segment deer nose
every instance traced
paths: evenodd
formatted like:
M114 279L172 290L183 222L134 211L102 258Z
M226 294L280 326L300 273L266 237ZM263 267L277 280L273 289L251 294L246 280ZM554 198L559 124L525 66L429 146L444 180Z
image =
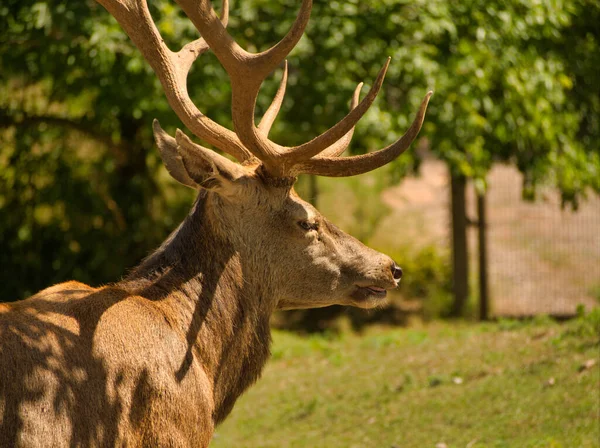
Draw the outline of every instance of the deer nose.
M393 277L395 280L399 280L402 278L403 272L401 267L399 266L394 262L391 268Z

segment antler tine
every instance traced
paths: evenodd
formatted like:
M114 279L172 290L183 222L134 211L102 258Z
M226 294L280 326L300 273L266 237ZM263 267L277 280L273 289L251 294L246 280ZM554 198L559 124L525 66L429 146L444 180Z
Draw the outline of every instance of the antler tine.
M382 85L390 60L389 56L371 88L363 100L346 115L342 120L319 136L304 144L294 147L286 147L278 145L270 140L254 126L253 120L256 97L257 93L246 90L236 89L232 79L232 103L238 107L232 107L233 122L238 136L251 152L262 161L268 173L274 177L287 176L294 166L303 162L333 146L328 152L337 152L339 148L347 146L352 135L347 136L374 101ZM251 117L251 121L246 120ZM341 142L337 143L341 138Z
M341 158L337 157L312 158L312 159L294 167L294 174L298 174L302 173L333 177L342 177L362 174L380 167L392 161L406 150L414 140L418 134L422 125L429 100L433 92L429 91L425 97L420 106L418 113L410 127L407 131L399 140L385 148L378 151L362 155Z
M354 108L340 121L322 134L306 143L289 149L285 156L287 164L292 165L308 159L318 154L336 142L352 129L372 104L376 97L381 87L391 59L389 56L379 73L371 89L362 101Z
M161 83L170 106L186 126L197 136L242 161L252 158L252 154L245 148L236 134L213 121L201 113L191 100L187 91L186 81L188 72L194 60L207 49L204 41L199 39L187 45L179 52L175 53L168 49L163 40L151 17L146 0L98 0L119 23L145 58L150 64L157 75ZM227 21L227 13L223 13L223 18ZM227 8L227 1L223 4Z
M318 158L325 157L337 157L344 153L344 152L348 147L352 139L355 128L355 126L353 126L348 133L343 136L342 138L332 145L324 150L319 154ZM363 85L362 81L358 85L355 90L351 101L350 110L353 110L358 104L359 99L359 95Z
M300 40L304 32L309 21L312 8L312 0L302 0L302 4L300 10L292 27L284 37L276 44L270 48L256 55L255 58L258 61L256 69L263 71L265 77L278 66L280 62L286 58Z
M248 79L239 75L250 75L251 80L264 80L285 58L301 38L309 20L312 6L312 0L303 0L300 10L293 25L286 35L277 44L265 51L258 53L250 53L240 47L229 34L223 24L218 20L209 0L176 0L185 13L200 32L228 73L231 77Z
M177 53L182 65L182 69L189 70L196 59L210 48L204 38L201 37L187 44ZM229 0L223 0L221 18L221 22L225 28L227 27L229 18Z
M273 99L271 104L263 116L258 126L258 130L266 137L268 136L272 125L278 114L285 95L288 73L288 63L286 59L284 63L284 69L280 85Z
M254 120L255 105L260 87L264 80L288 54L300 39L308 22L313 0L304 0L295 21L287 35L278 43L266 51L254 54L243 50L232 38L217 18L209 0L176 0L207 42L229 75L232 91L232 118L237 136L247 149L263 162L269 172L281 174L282 168L277 160L285 148L272 142L256 128Z

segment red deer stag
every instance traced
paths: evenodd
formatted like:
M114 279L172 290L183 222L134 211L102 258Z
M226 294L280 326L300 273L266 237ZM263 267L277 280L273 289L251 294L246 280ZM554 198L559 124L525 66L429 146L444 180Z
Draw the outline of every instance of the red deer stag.
M243 50L226 31L227 3L220 20L207 0L176 0L203 37L174 52L167 48L153 22L145 0L98 0L118 21L158 75L172 109L194 134L237 159L239 164L195 143L179 130L173 139L154 122L155 139L167 169L177 181L200 192L190 214L165 242L123 280L97 289L74 281L56 285L20 302L0 305L0 447L25 446L208 446L215 427L229 414L236 400L259 376L269 355L270 337L269 318L274 310L319 307L338 304L369 308L381 304L387 290L395 288L403 272L390 258L367 247L337 228L294 193L293 185L299 173L327 176L349 176L368 172L389 162L406 150L419 132L431 92L427 94L409 130L398 141L381 150L359 156L341 157L351 138L356 123L372 103L382 83L389 59L366 96L359 102L360 84L354 94L348 115L320 136L296 147L283 147L267 138L284 96L287 71L285 64L280 88L258 127L254 120L255 103L262 81L281 64L303 34L311 9L311 0L304 0L291 30L277 45L256 55ZM190 100L186 86L187 73L195 59L210 48L228 73L232 90L233 133L202 114Z

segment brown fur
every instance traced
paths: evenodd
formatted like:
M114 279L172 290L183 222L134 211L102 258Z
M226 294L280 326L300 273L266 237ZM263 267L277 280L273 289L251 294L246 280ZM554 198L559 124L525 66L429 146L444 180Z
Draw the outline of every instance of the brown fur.
M79 446L208 446L215 426L227 416L240 394L257 380L268 357L270 341L269 317L276 308L298 308L344 304L368 307L377 305L381 300L370 296L362 286L396 287L390 268L394 263L336 228L286 186L271 186L253 168L236 166L228 173L226 162L199 196L189 216L161 247L120 282L97 289L74 281L52 286L21 302L0 305L0 447ZM319 230L304 230L297 222L304 220L319 224ZM189 172L192 179L206 180L206 173Z

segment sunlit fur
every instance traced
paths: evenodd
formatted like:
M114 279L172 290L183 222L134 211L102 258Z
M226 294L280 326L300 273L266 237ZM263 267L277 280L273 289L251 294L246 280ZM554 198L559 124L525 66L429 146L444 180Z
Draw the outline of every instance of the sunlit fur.
M239 395L258 378L269 355L270 338L269 319L274 310L345 304L368 308L382 303L358 286L396 287L391 270L393 261L339 230L293 192L290 186L274 186L259 175L254 167L231 167L231 172L223 173L225 164L218 174L190 171L190 176L203 186L190 214L162 246L121 281L97 289L74 281L55 285L24 301L0 305L0 446L58 447L63 446L208 446L215 426L227 416ZM304 230L299 224L302 220L315 224L314 229Z

